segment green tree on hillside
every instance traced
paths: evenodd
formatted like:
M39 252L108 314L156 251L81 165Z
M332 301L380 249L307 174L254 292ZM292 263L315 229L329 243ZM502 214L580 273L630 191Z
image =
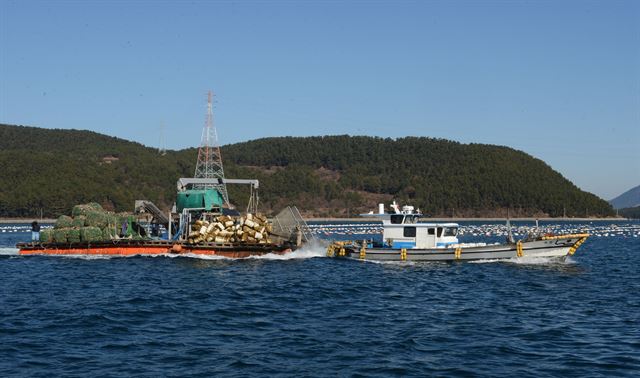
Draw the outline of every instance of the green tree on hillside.
M264 211L273 214L286 205L295 204L309 215L351 215L371 210L380 201L395 200L421 208L427 215L442 216L506 215L507 209L514 215L585 216L611 216L614 211L607 202L578 188L542 161L508 147L477 144L466 144L434 138L410 137L397 139L342 135L300 138L289 137L267 138L224 146L221 150L227 178L259 178L261 204ZM31 127L0 125L0 217L28 217L38 215L42 209L46 217L68 212L77 203L95 201L114 211L131 210L136 199L149 199L166 210L175 202L175 183L179 177L192 177L197 153L195 148L158 154L156 150L139 144L87 131L42 129ZM241 209L245 207L249 195L248 188L229 186L230 198ZM109 157L118 158L109 163Z

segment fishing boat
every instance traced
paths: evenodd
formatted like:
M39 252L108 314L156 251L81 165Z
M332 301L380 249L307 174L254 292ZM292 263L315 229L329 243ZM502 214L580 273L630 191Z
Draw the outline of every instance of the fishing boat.
M459 229L458 223L434 223L418 222L423 215L412 206L399 207L394 201L391 212L385 213L383 204L379 204L379 211L376 215L372 212L360 216L381 219L383 227L382 242L375 242L371 240L353 241L334 241L327 247L327 255L331 257L352 258L366 260L395 261L461 261L507 259L531 257L563 258L574 254L590 235L585 233L560 235L546 234L531 234L521 240L515 241L510 233L507 242L502 244L460 243L457 237Z

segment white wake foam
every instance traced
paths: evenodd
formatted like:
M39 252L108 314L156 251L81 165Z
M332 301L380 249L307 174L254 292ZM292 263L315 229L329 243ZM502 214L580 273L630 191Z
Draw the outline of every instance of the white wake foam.
M223 256L213 255L205 255L190 253L182 253L180 254L167 254L155 255L152 257L158 257L181 258L189 258L205 260L235 260L235 258L231 258Z
M505 260L506 262L514 264L529 265L539 265L560 264L566 264L568 260L563 260L562 258L556 257L541 257L525 256L523 257L516 257L509 259Z
M290 253L283 254L283 255L272 253L267 254L259 256L252 256L248 258L250 259L282 260L302 259L306 259L320 257L326 257L326 245L319 241L315 240L301 248Z
M403 266L413 266L419 264L428 264L439 263L436 261L412 261L390 260L369 260L365 259L363 260L357 260L363 262L382 265Z
M86 255L76 254L74 255L58 255L57 257L72 259L89 260L105 260L117 258L125 258L130 256L108 255Z
M274 260L284 260L305 259L321 257L326 257L326 242L315 240L301 248L292 252L283 254L270 253L262 255L251 256L243 258L237 258L214 255L203 255L190 253L184 254L170 254L156 255L159 256L174 258L178 257L199 259L204 260Z
M507 263L523 265L539 265L562 264L574 264L575 261L568 257L563 260L562 258L558 257L545 257L526 256L522 257L515 257L507 259L491 259L475 260L468 262L474 264L497 263Z
M474 260L468 261L468 263L473 264L479 264L492 263L496 263L508 261L508 259L484 259L480 260Z
M0 247L0 255L12 256L13 255L18 255L19 250L17 248L7 247Z

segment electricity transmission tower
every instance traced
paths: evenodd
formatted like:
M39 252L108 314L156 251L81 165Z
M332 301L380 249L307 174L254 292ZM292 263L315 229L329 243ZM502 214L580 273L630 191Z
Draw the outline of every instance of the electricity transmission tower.
M212 106L213 94L209 90L208 97L206 120L202 134L201 144L198 151L197 163L194 176L196 178L215 178L219 179L217 184L206 184L194 185L194 189L215 189L220 192L226 205L230 207L226 185L224 182L224 171L215 127L213 124L213 113Z

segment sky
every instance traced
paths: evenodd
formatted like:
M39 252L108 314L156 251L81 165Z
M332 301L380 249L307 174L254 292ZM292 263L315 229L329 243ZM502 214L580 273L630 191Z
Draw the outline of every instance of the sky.
M0 0L0 122L48 128L84 129L167 149L198 147L205 121L207 90L215 93L214 122L221 145L272 136L363 135L386 137L422 136L448 139L466 143L482 143L508 146L538 157L582 189L608 200L640 184L640 1L562 1L470 1L122 1Z

